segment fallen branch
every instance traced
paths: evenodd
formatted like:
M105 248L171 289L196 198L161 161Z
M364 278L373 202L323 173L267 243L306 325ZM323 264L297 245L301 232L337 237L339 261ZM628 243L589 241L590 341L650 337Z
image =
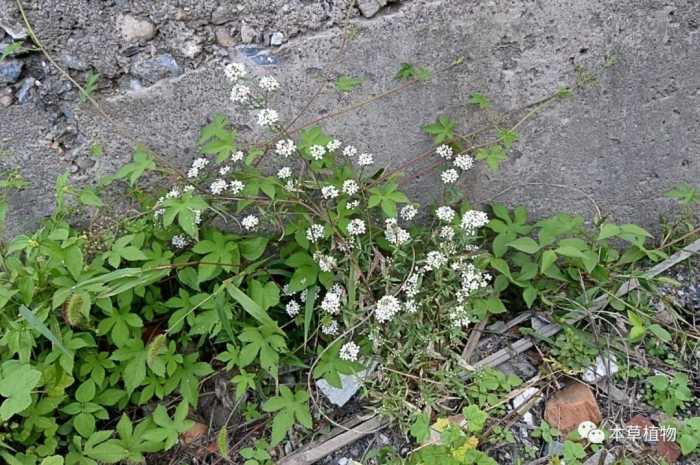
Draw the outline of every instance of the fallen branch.
M378 431L387 426L389 422L384 417L376 416L350 429L319 443L318 441L310 444L295 452L290 455L283 458L276 463L279 465L308 465L314 463L319 460L347 445L352 443L367 435Z

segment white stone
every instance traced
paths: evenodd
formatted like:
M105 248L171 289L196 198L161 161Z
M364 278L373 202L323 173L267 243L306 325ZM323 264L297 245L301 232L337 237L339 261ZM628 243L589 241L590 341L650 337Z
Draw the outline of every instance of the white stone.
M127 41L146 40L152 39L155 34L155 26L148 21L137 18L131 15L124 15L118 17L118 25L122 35Z
M594 383L599 381L618 372L619 368L613 356L599 356L595 359L595 365L588 368L583 372L582 379L588 383Z
M354 375L350 375L340 374L341 384L341 388L332 387L324 378L315 382L317 386L330 402L339 407L341 407L347 403L360 388L368 371L364 370Z

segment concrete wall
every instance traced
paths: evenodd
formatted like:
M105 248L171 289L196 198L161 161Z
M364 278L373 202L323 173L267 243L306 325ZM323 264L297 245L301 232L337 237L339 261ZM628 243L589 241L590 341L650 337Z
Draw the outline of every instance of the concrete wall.
M521 139L498 174L480 166L464 177L461 187L476 203L496 198L511 204L526 204L536 215L559 210L591 215L596 209L615 220L654 224L672 205L661 193L683 180L700 188L700 4L693 0L520 0L502 1L417 0L388 3L377 0L362 0L362 11L338 1L194 2L188 9L179 2L89 2L85 0L45 0L27 11L38 35L79 81L93 68L105 76L96 96L113 121L175 162L186 166L191 160L198 129L214 111L227 113L246 131L247 115L240 115L228 100L228 87L221 74L221 61L244 60L258 73L276 75L285 91L276 106L284 116L296 114L319 84L321 73L338 53L344 17L350 18L353 33L336 73L363 77L363 86L349 95L325 92L312 107L308 117L325 114L395 87L393 77L402 61L443 69L461 56L464 64L434 76L432 80L322 124L344 141L374 153L379 163L394 166L430 148L430 140L420 132L420 126L448 113L467 131L480 127L483 115L466 105L468 95L476 90L490 97L499 111L515 111L552 94L560 85L577 89L572 97L551 106L521 128ZM1 169L19 168L33 186L11 197L10 233L28 228L50 211L52 178L68 168L77 182L90 183L97 173L110 172L129 158L130 149L113 125L88 106L78 106L76 92L37 54L19 57L25 66L19 79L8 85L13 96L10 106L0 106ZM411 168L414 173L425 173L407 189L425 202L432 200L439 176L422 165ZM86 155L90 142L103 143L106 154L97 160ZM272 58L273 64L253 64L251 47ZM20 87L32 78L43 81L20 98ZM2 0L5 18L16 19L12 2ZM598 78L582 87L577 86L588 73L600 73ZM137 22L135 30L126 15L149 22L154 29ZM604 67L612 56L617 64Z

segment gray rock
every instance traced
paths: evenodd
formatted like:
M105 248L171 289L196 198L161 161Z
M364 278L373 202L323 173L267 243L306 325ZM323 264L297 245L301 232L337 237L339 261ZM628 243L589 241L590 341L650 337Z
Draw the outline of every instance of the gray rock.
M0 84L10 84L15 82L19 79L23 67L23 63L18 60L12 59L0 62Z
M258 36L257 31L250 26L245 22L241 22L240 35L241 41L245 44L249 44L255 42Z
M215 9L211 16L211 23L217 25L221 25L233 21L236 17L236 12L233 11L228 3L226 3L221 5Z
M31 89L35 86L36 81L33 77L28 77L23 80L19 89L16 94L16 97L19 104L23 104L29 101L31 94Z
M358 6L362 15L367 18L371 18L383 8L387 4L387 0L358 0Z
M75 55L65 53L61 55L61 60L66 67L70 69L81 71L86 71L89 69L89 65Z
M279 60L268 50L257 47L245 47L240 49L240 54L255 64L262 66L275 65L279 63Z
M94 159L88 156L84 155L81 156L80 156L76 159L75 163L80 169L85 170L86 170L94 166L96 162Z
M0 18L0 29L2 29L14 40L23 40L28 37L28 33L25 27L20 23L14 20L7 18Z
M152 84L159 80L167 78L174 77L181 75L183 71L171 54L165 53L152 58L139 57L132 65L130 69L130 73L141 80Z
M283 44L285 40L284 34L280 32L275 32L270 35L270 45L275 46L279 46Z
M9 86L4 88L0 89L0 106L5 107L9 107L13 102L13 95L12 90Z
M218 45L222 47L227 48L232 47L235 43L234 39L229 32L227 27L222 26L215 28L215 37Z
M563 452L564 447L563 443L555 440L547 444L545 448L545 456L550 457L554 456L559 455Z
M586 460L583 465L612 465L616 460L615 455L610 453L604 449L601 449Z
M149 40L153 38L155 34L155 26L150 22L146 20L137 18L131 15L122 15L118 17L117 22L118 27L124 39L128 41Z
M331 403L339 407L344 405L358 392L362 385L362 379L366 372L362 372L357 375L350 375L340 374L342 388L337 388L332 386L324 379L317 380L316 385Z

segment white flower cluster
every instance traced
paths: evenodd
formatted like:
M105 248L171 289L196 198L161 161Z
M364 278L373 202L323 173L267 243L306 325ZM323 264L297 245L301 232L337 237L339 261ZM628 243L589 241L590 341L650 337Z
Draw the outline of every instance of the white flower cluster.
M289 179L292 175L292 171L290 167L281 167L277 173L277 177L282 180Z
M483 273L474 266L472 262L467 262L464 258L452 264L452 269L458 272L460 276L460 283L461 287L457 292L456 298L459 303L463 302L475 292L487 286L491 279L491 275L487 273Z
M442 206L437 209L435 213L438 219L444 222L449 223L455 218L456 213L451 207L447 206Z
M353 201L349 201L346 203L346 207L349 211L350 210L357 208L359 205L359 200L355 200Z
M352 158L356 156L358 152L357 148L351 145L347 145L343 150L343 154L345 157Z
M248 231L252 231L253 230L257 227L259 223L259 219L254 215L249 215L245 217L244 217L241 223L244 229Z
M210 186L210 190L212 194L217 195L218 195L224 192L228 186L228 182L222 179L216 179Z
M455 235L455 231L453 227L449 225L440 228L439 235L440 238L445 240L448 241L452 241Z
M286 311L289 316L293 318L294 317L299 314L300 310L300 306L298 302L297 301L292 299L287 303L286 307Z
M224 166L223 166L219 169L219 173L221 176L225 176L226 175L230 172L231 168L230 166L226 165Z
M258 118L257 123L262 127L272 127L279 122L279 115L277 111L272 109L263 109L258 112Z
M235 163L240 161L243 160L244 156L244 155L243 151L239 151L241 150L234 152L231 156L231 161Z
M451 159L453 155L453 151L451 147L450 146L446 144L442 144L436 148L436 152L440 157L444 159L449 160Z
M247 71L244 65L240 63L228 63L224 68L224 74L230 81L235 83L247 75Z
M373 164L374 163L374 159L372 154L367 153L363 153L359 155L358 160L358 165L361 166L368 166Z
M338 197L339 193L338 189L334 186L324 186L321 190L322 197L325 199L333 199Z
M454 166L464 171L466 171L472 168L474 161L472 157L466 154L460 154L455 158L454 162Z
M464 305L459 305L449 310L448 316L452 323L454 327L459 328L467 327L471 322L467 311Z
M323 253L316 251L313 256L314 261L318 264L319 268L324 272L330 272L335 268L337 263L335 258L329 255L324 255Z
M426 256L425 263L423 268L424 272L436 270L442 267L448 263L448 259L442 252L434 250L429 252Z
M320 145L314 145L309 148L309 152L312 158L317 161L322 159L326 152L326 150L324 146Z
M228 188L230 192L234 195L238 195L245 187L245 185L242 181L238 180L234 180L229 183Z
M321 332L325 335L333 336L338 334L339 328L337 321L333 320L329 321L331 322L326 323L321 326Z
M306 233L306 237L310 242L315 243L320 240L323 239L325 230L323 225L319 224L313 224L307 229Z
M408 204L401 208L400 215L403 220L407 221L411 221L416 215L418 211L416 207L412 205Z
M279 83L274 77L270 76L265 76L260 79L259 83L259 87L263 90L267 92L271 92L275 91L279 89Z
M476 210L468 210L463 216L461 222L461 227L464 232L468 235L474 235L478 229L486 225L489 221L488 216L485 212Z
M377 301L374 313L377 320L382 323L386 322L391 321L396 314L401 310L401 304L399 300L395 297L390 295L385 295Z
M360 347L356 344L351 341L344 344L341 348L339 352L339 358L343 360L355 362L358 358Z
M404 229L398 226L397 220L394 218L389 218L385 220L385 237L387 241L396 246L400 246L408 242L411 238L410 234Z
M296 151L296 146L293 140L289 139L278 140L276 144L275 151L278 155L288 158L291 155Z
M199 176L201 170L205 168L209 164L209 160L203 157L201 157L194 160L187 174L187 178L195 178Z
M235 104L239 104L246 103L249 99L251 95L251 90L248 86L241 84L237 84L232 87L230 94L230 100Z
M178 249L182 249L188 245L188 241L186 237L183 235L177 234L179 235L174 235L171 240L171 242L172 246Z
M459 178L459 174L456 169L451 168L442 172L441 175L442 182L445 184L451 184L455 183L458 179Z
M366 227L365 222L361 219L354 219L349 222L347 227L349 235L354 236L363 235L366 231Z
M359 186L357 182L351 179L343 182L342 189L343 193L348 195L349 196L355 195L359 190Z
M341 297L339 294L329 291L325 295L321 303L321 309L329 314L334 315L340 313L341 307Z
M410 300L417 296L420 290L419 280L421 279L422 275L421 273L412 273L406 280L402 286L401 290Z
M333 152L338 149L342 145L341 141L337 139L332 139L326 146L328 152Z

